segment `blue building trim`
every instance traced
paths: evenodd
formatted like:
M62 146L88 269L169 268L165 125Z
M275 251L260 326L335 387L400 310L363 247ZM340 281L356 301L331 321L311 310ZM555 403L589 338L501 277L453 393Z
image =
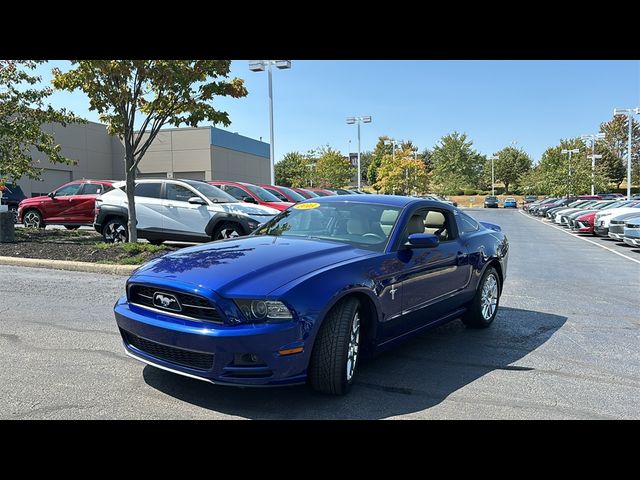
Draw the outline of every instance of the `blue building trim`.
M226 148L233 150L266 158L270 158L270 147L268 143L260 141L238 134L226 131L215 127L211 127L211 144L215 146Z

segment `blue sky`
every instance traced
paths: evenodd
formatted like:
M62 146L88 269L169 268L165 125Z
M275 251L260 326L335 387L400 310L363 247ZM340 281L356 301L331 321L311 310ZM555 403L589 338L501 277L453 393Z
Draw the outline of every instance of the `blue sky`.
M351 139L351 151L357 151L357 127L345 123L346 116L371 115L374 123L362 125L362 151L372 149L380 135L412 140L420 149L433 147L441 136L454 131L466 132L480 153L491 154L514 141L537 161L546 148L557 144L562 139L597 132L600 123L611 118L614 107L640 107L640 61L395 61L293 61L291 70L274 70L275 160L291 150L304 151L326 144L345 152ZM232 123L228 130L269 142L267 74L250 72L246 59L232 62L232 75L244 79L249 95L242 99L217 99L215 106L229 112ZM88 111L89 101L82 92L57 92L50 99L55 107L66 107L92 121L98 121L97 113ZM71 65L65 61L54 61L39 69L46 81L50 79L49 70L54 65L65 70Z

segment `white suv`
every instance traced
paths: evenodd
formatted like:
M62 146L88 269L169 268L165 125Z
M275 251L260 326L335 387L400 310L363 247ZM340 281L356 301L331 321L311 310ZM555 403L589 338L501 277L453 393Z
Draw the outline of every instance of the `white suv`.
M205 182L196 180L142 179L136 181L135 198L138 237L146 239L152 243L159 244L166 240L194 242L203 242L247 235L280 212L273 208L241 202L223 191ZM128 216L127 209L126 182L113 183L114 189L98 197L95 202L95 214L94 227L108 243L126 241L128 236L127 227Z

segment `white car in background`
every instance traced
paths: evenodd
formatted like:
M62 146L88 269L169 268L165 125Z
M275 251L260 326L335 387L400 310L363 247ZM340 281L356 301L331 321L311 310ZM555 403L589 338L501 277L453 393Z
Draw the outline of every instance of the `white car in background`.
M598 213L596 213L594 220L594 233L597 235L607 236L611 219L619 215L626 213L634 213L640 206L640 201L630 201L625 206L617 208L608 209Z
M636 247L640 247L640 216L626 220L624 230L624 242L629 245Z
M136 181L135 198L138 237L146 239L152 243L159 244L167 240L193 242L204 242L247 235L272 218L280 212L274 208L242 202L223 191L203 181L181 179L142 179ZM128 236L127 225L128 220L126 182L113 183L114 189L98 197L95 202L95 212L94 227L103 237L106 243L126 241Z

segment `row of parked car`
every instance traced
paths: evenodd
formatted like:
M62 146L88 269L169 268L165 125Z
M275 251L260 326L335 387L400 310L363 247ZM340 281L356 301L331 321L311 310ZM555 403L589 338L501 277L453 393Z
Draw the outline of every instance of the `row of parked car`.
M271 185L256 185L242 182L159 179L141 179L136 181L135 195L138 236L158 244L166 240L190 241L206 241L245 235L295 203L309 198L332 195L365 194L361 191L344 189L294 188ZM18 190L22 196L11 200L10 208L14 211L16 222L35 228L43 228L47 225L63 225L68 229L75 229L85 225L93 226L103 237L106 242L126 242L128 217L126 187L126 182L109 180L78 180L63 185L45 196L26 198L18 186L10 191L15 195ZM9 195L3 195L3 202L9 199Z
M585 195L565 198L548 198L525 204L522 209L532 215L542 217L546 220L570 229L575 232L608 237L625 243L631 246L640 246L640 196L636 196L629 199L617 197L603 199L601 195Z

